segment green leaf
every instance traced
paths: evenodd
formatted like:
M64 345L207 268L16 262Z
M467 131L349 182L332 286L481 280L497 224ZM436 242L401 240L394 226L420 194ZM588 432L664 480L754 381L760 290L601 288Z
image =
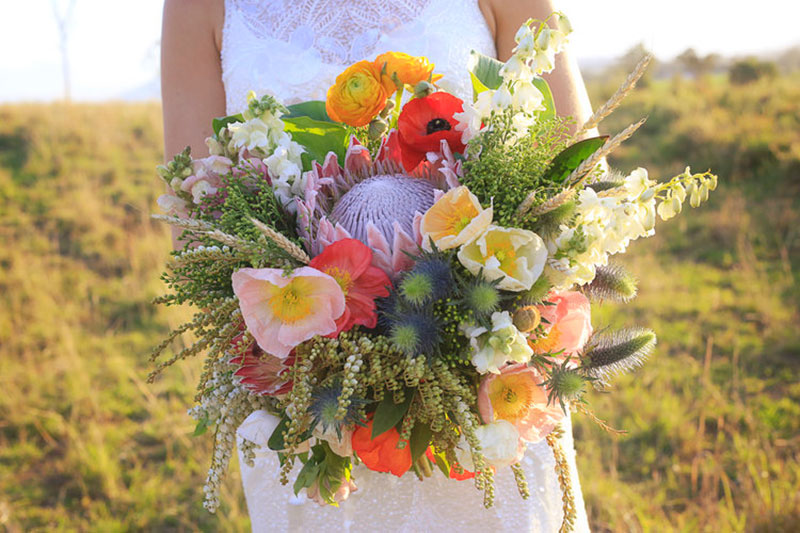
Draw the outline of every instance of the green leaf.
M431 441L432 433L429 426L425 424L417 423L412 430L410 438L410 449L413 462L424 453Z
M348 131L344 126L336 123L317 120L304 116L284 119L285 129L291 135L293 140L303 146L311 158L321 164L329 152L334 152L343 164L349 137Z
M550 165L543 175L543 179L555 183L561 183L584 161L605 144L609 136L601 136L582 140L570 146L557 155L552 161Z
M240 114L237 114L224 117L214 118L212 122L212 127L215 135L218 135L222 128L232 123L240 122L244 122L244 117Z
M290 420L288 416L284 415L268 440L268 448L274 451L283 451L286 447L284 440L283 433L288 430ZM312 430L310 429L300 435L299 441L302 442L311 437Z
M207 416L205 416L199 420L193 433L193 437L197 437L203 435L208 430L209 420Z
M333 122L327 114L325 103L325 101L313 100L287 106L290 113L281 117L285 120L287 118L307 117L316 120L326 122Z
M473 101L477 100L478 95L488 89L477 77L473 72L470 72L471 82L472 80L473 96Z
M542 77L535 76L532 81L533 85L537 87L544 97L543 103L545 107L545 110L540 112L539 116L540 120L550 120L556 116L556 111L554 99L548 83Z
M372 440L389 430L400 422L408 411L413 397L416 393L416 389L406 389L404 402L396 405L393 400L393 394L389 393L385 394L383 399L379 404L375 412L373 420Z
M320 470L320 466L317 462L310 460L306 462L301 470L298 474L293 486L294 494L297 495L304 488L311 487L317 478Z
M499 72L504 64L496 59L479 53L473 50L471 53L469 70L473 75L485 88L495 90L501 86L503 79ZM475 83L473 80L473 88L475 88Z

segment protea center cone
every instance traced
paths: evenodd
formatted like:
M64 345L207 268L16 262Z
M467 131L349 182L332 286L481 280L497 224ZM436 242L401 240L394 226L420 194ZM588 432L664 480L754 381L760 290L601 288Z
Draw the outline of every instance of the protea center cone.
M335 154L330 153L322 165L317 164L307 173L303 200L298 200L298 232L305 241L311 257L316 256L330 243L346 238L358 239L373 250L373 264L383 270L394 279L398 273L411 267L413 262L406 252L417 255L421 241L419 226L422 215L432 206L442 189L448 189L452 180L444 173L425 168L418 175L410 176L403 171L398 155L394 152L391 133L373 162L367 149L352 138L342 168Z

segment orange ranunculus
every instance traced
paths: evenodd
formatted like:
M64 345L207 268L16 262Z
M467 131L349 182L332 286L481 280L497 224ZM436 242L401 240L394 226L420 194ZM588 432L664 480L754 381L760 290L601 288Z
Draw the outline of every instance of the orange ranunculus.
M400 477L411 468L412 462L410 447L407 442L404 448L398 450L397 445L401 438L395 427L372 439L373 420L369 420L365 426L356 426L351 439L353 450L368 469L380 472L390 472L396 476Z
M375 63L380 72L384 72L384 83L389 93L393 93L395 89L395 85L392 79L393 73L396 73L398 79L402 84L414 85L422 81L426 81L432 78L435 81L441 78L441 75L432 75L435 65L429 62L427 58L423 56L411 56L404 53L391 51L381 54L376 58ZM383 69L385 64L386 67L385 72Z
M326 106L327 113L333 120L357 127L367 125L385 106L389 93L382 82L380 70L375 63L364 60L350 66L336 78L336 82L329 89L327 93Z

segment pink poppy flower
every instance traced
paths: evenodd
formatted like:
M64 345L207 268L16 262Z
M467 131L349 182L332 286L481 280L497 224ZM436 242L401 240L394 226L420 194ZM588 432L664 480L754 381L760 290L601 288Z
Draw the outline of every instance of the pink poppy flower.
M345 310L345 297L337 281L332 277L311 267L300 267L286 277L281 269L260 269L246 268L238 270L232 275L233 289L240 302L240 307L246 326L262 350L284 360L295 346L317 335L327 335L337 330L336 321Z
M551 292L546 301L554 305L543 305L537 306L541 314L545 335L534 339L530 338L529 343L534 352L539 354L563 352L564 357L578 353L586 343L592 334L591 315L591 308L589 300L581 293L573 291Z
M478 394L478 409L483 420L487 425L501 419L512 424L517 430L521 439L533 443L540 441L551 432L565 415L558 405L548 405L548 391L540 385L545 381L543 377L536 369L525 364L515 364L504 367L499 374L487 374L480 383Z

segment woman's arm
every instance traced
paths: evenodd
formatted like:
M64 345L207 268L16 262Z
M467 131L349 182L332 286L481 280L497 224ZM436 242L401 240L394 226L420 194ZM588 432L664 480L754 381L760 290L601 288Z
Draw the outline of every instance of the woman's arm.
M512 50L516 45L514 37L518 29L530 18L543 20L556 10L554 0L479 0L480 5L495 38L498 59L505 61L511 56ZM591 116L592 110L588 95L576 61L567 50L557 55L555 69L544 77L552 89L558 115L574 117L581 124Z
M166 0L164 5L161 48L161 82L165 147L165 159L169 160L187 146L191 146L194 158L209 155L204 139L211 135L212 118L225 115L225 95L221 77L220 50L222 25L224 17L224 8L222 0Z

